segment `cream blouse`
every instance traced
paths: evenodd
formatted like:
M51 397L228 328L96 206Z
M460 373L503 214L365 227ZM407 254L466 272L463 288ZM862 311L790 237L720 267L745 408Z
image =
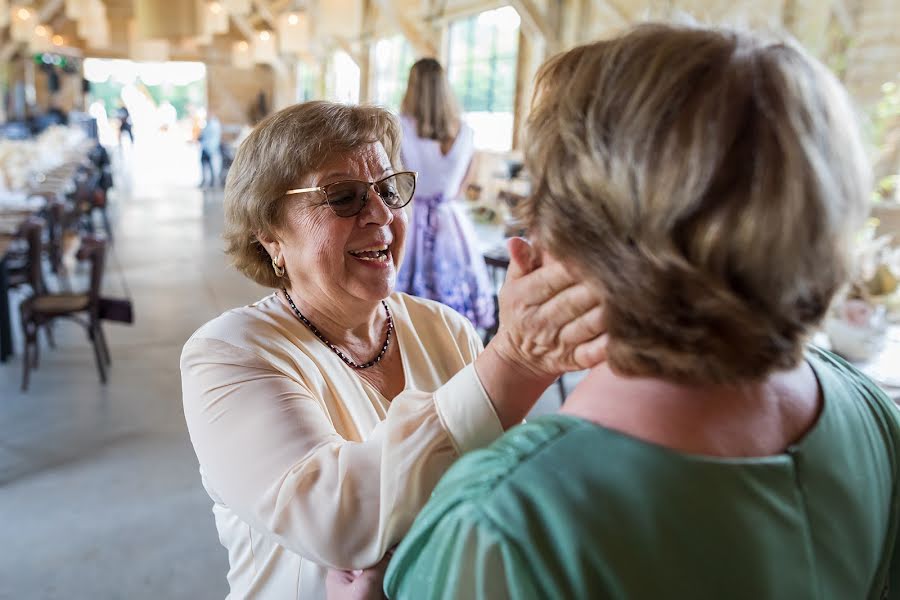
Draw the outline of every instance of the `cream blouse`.
M229 311L200 328L185 345L181 359L184 411L205 488L210 495L220 540L229 553L231 598L323 599L326 567L363 568L378 562L385 552L400 541L443 473L461 453L487 445L503 433L499 420L471 365L483 345L469 322L450 309L437 303L397 293L388 297L406 380L405 390L390 402L319 341L274 294L251 305Z

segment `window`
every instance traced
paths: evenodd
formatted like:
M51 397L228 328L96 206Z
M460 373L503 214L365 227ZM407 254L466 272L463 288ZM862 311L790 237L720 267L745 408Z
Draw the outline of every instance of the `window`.
M520 17L513 7L506 6L501 8L485 12L451 23L449 30L448 74L453 88L459 99L466 121L475 129L475 146L481 149L504 151L511 149L512 138Z
M298 61L296 68L296 102L305 102L314 99L316 91L316 74L313 67L310 64L303 61Z
M360 68L348 53L342 51L338 51L333 54L329 76L328 95L333 101L354 104L359 103L360 85Z
M412 48L404 36L398 35L393 37L380 40L375 44L373 61L374 67L374 102L395 111L399 110L400 104L405 93L409 72L414 60Z

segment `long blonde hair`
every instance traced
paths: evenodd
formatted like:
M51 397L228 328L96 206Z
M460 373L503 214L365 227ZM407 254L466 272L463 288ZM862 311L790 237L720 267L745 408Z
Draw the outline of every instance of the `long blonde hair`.
M417 135L421 138L436 140L443 143L452 142L458 133L460 125L460 113L458 104L451 88L444 69L436 59L426 58L417 61L411 68L406 92L401 105L401 113L415 119Z

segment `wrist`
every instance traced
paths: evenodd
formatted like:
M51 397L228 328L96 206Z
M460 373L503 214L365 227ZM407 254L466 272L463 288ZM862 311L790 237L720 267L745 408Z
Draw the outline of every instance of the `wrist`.
M507 429L521 422L534 405L539 397L555 380L557 376L536 371L500 344L495 344L493 340L475 361L474 366L477 375L495 410L503 428Z

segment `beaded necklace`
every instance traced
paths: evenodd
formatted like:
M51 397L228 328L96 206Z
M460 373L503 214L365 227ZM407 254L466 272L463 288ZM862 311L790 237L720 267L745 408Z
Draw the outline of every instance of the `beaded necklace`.
M384 300L381 302L385 310L387 317L387 331L385 341L378 355L368 362L361 364L355 362L344 354L344 353L328 340L324 336L315 325L310 322L297 308L286 288L281 288L291 308L299 320L310 329L313 334L328 347L349 366L355 369L366 369L375 365L381 361L385 354L389 346L391 340L393 328L393 321L389 308Z

